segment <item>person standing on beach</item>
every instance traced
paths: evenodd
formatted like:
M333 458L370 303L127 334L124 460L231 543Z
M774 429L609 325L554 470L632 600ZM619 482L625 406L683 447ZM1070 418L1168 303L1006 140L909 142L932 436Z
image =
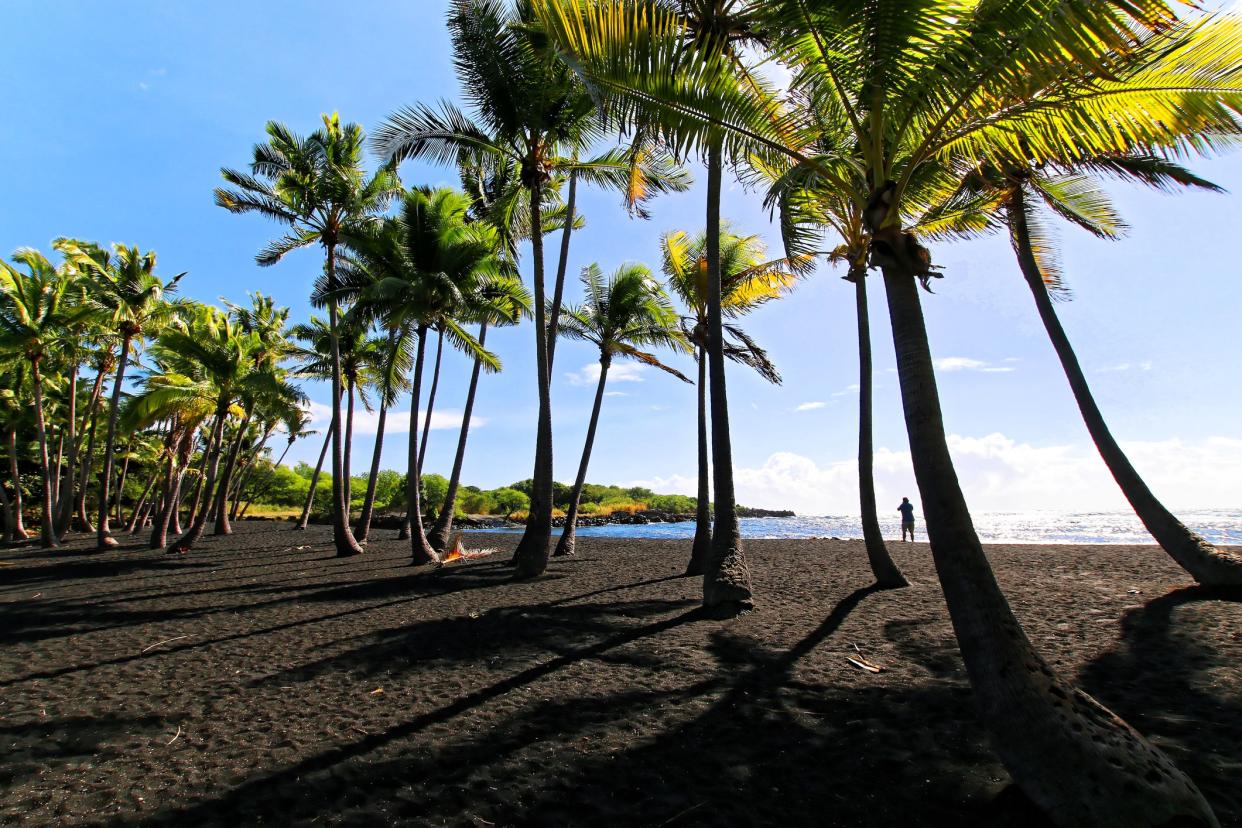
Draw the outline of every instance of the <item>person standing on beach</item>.
M908 532L910 543L914 541L915 522L914 517L914 507L906 497L903 497L902 503L899 505L898 510L901 514L902 536L903 543Z

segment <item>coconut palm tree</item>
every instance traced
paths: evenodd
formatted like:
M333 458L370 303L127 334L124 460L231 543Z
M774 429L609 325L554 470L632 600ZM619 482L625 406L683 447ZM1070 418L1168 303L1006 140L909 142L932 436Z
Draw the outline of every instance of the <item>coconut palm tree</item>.
M466 220L471 201L463 194L447 188L409 190L402 200L400 217L348 236L354 268L342 272L340 294L355 299L358 316L379 321L386 329L411 329L417 337L412 385L407 483L407 511L411 524L412 563L419 565L439 560L422 527L420 481L418 472L419 426L418 419L427 336L432 327L439 327L452 346L479 358L489 370L499 370L499 360L462 328L455 316L463 305L462 294L472 283L496 268L496 239L486 228L473 226Z
M686 575L704 575L711 552L711 504L707 409L707 335L708 325L706 255L706 238L704 233L692 239L683 231L672 231L661 238L663 268L670 289L682 302L689 314L682 320L685 336L695 347L698 372L697 440L698 470L696 529ZM766 260L764 245L757 236L737 236L724 226L721 233L720 256L722 318L736 319L792 289L802 264L800 260ZM780 384L781 377L764 350L736 323L722 323L725 357L754 369L769 382Z
M5 510L5 542L25 541L29 536L23 521L23 495L18 458L17 433L25 428L25 418L30 410L24 401L29 397L23 392L28 379L25 359L13 359L9 358L0 363L0 428L4 432L9 464L8 477L14 493L10 497L0 483L0 500Z
M524 317L530 317L530 296L523 286L520 279L512 275L497 275L477 280L462 295L469 309L465 316L478 320L479 328L477 339L482 349L489 326L515 325ZM464 406L457 447L443 502L436 520L428 535L429 542L438 553L443 553L448 545L453 523L457 496L482 363L477 356L472 362L471 375Z
M600 414L609 369L614 358L629 358L660 369L688 383L690 379L641 348L654 346L686 351L690 348L679 327L679 319L666 294L646 266L639 264L624 264L606 279L597 263L584 268L580 278L586 295L583 304L562 308L560 334L566 338L593 343L599 350L599 377L578 471L570 497L564 528L554 554L560 557L574 554L578 510Z
M40 546L52 549L59 544L55 524L52 468L49 461L44 368L48 357L55 358L64 342L75 315L90 311L81 302L81 286L55 267L38 251L24 247L13 254L13 261L25 267L24 273L8 263L0 261L0 350L20 354L28 361L33 394L35 422L37 432L40 475L41 528Z
M323 126L304 139L276 121L267 123L268 141L255 147L250 174L224 168L221 173L232 189L218 188L215 193L217 204L235 213L256 212L290 226L290 232L261 251L256 260L262 265L272 265L293 250L315 244L322 246L325 258L324 277L334 287L337 273L337 248L342 234L349 226L374 220L401 189L394 167L387 165L368 177L362 169L364 131L356 124L341 124L338 115L323 116ZM332 514L334 543L339 557L360 554L362 550L349 529L343 454L341 403L343 388L337 337L340 316L334 294L327 303L330 330L333 420L329 430L332 444L333 494Z
M1088 430L1104 462L1144 525L1170 556L1201 583L1213 586L1242 586L1242 557L1228 550L1216 548L1186 526L1164 506L1145 483L1109 430L1054 307L1053 295L1066 297L1055 239L1046 222L1048 214L1059 216L1100 238L1119 239L1128 228L1097 181L1099 175L1123 178L1165 190L1180 186L1220 191L1219 187L1164 158L1147 155L1118 155L1083 159L1067 169L1038 165L1015 166L1003 171L986 165L969 174L958 192L969 201L982 200L1007 227L1018 263ZM951 199L947 210L955 209Z
M154 251L143 252L136 246L113 245L110 253L92 245L83 245L74 239L60 238L53 244L83 276L93 302L107 318L120 342L110 404L100 482L98 522L96 527L98 548L108 548L118 545L108 534L108 501L114 461L116 433L125 376L131 352L140 350L145 335L156 333L177 314L178 306L167 299L176 292L178 283L186 274L182 272L166 282L155 273L156 255Z
M1030 643L1007 604L979 543L949 455L917 288L937 275L929 252L903 224L906 193L929 168L982 157L1066 158L1080 152L1129 151L1184 127L1197 134L1236 133L1236 105L1221 105L1221 72L1213 89L1166 86L1154 92L1115 75L1116 56L1135 49L1136 40L1165 38L1166 52L1175 52L1179 26L1167 5L1106 2L1068 6L1054 1L843 5L829 0L772 0L761 7L771 51L795 67L794 85L818 108L847 122L848 140L835 152L803 156L806 137L784 142L722 95L710 97L681 82L692 76L712 80L732 70L713 54L672 50L674 27L650 4L621 1L589 6L580 0L533 0L553 40L590 75L602 77L633 108L662 113L667 127L691 143L723 130L758 151L783 152L853 198L864 218L871 264L883 271L910 445L936 567L972 685L997 750L1018 784L1056 820L1066 824L1153 825L1176 821L1216 824L1210 809L1192 782L1133 730L1055 674ZM1133 107L1134 91L1150 96L1155 106ZM861 171L866 188L857 189L855 173ZM1047 79L1045 94L1030 94Z
M409 373L413 367L414 360L412 347L413 341L408 327L389 328L384 338L371 340L366 357L369 363L367 374L371 379L379 408L376 434L367 486L355 534L359 542L365 543L368 538L374 508L388 408L395 403L409 382Z

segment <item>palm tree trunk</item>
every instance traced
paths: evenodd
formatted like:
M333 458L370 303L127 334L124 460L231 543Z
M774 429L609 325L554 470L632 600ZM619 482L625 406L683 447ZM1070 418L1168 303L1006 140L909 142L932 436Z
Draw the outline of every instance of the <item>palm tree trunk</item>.
M53 497L53 523L56 524L59 513L59 494L62 476L61 472L62 466L65 437L64 426L58 428L57 445L54 460L50 462L51 486Z
M362 548L354 538L349 523L349 505L345 498L346 486L343 477L344 465L342 451L342 437L341 396L343 391L342 370L339 342L339 313L334 289L328 300L331 345L333 418L330 428L332 448L332 503L331 516L334 541L337 557L345 557L362 554ZM335 262L335 245L328 244L326 266L330 286L334 288L336 283Z
M908 582L892 559L884 541L879 523L874 484L873 431L873 368L866 283L867 271L865 265L851 266L850 273L855 289L859 358L859 433L858 466L861 522L868 561L878 587L887 589L907 586Z
M601 357L600 364L601 370L579 467L571 495L563 531L555 550L555 557L574 555L576 540L576 524L581 494L585 482L601 409L606 380L611 358L606 352Z
M1012 242L1022 271L1047 334L1057 354L1087 428L1102 459L1144 526L1166 552L1199 583L1208 586L1242 586L1242 555L1216 547L1187 527L1163 505L1146 484L1112 435L1094 398L1067 336L1057 317L1032 249L1026 217L1025 195L1019 186L1011 197L1008 211Z
M168 553L186 553L202 535L208 518L216 481L222 449L224 427L228 414L228 400L221 400L217 406L215 423L208 443L206 471L200 493L204 507L198 511L188 531L168 548Z
M706 247L707 270L708 364L710 383L710 400L715 511L711 554L704 577L704 606L722 614L742 612L753 606L750 574L744 554L735 501L722 329L720 247L720 194L723 165L721 139L716 135L710 139L708 163Z
M12 503L2 483L0 483L0 506L3 510L2 516L4 521L3 530L3 539L4 543L14 543L17 539L14 533L14 525Z
M530 187L530 208L531 222L532 274L534 289L537 380L539 402L536 447L529 511L524 533L513 557L517 578L536 577L544 572L547 566L552 525L553 491L553 441L550 406L549 366L547 359L547 336L542 235L537 231L541 226L541 187L537 182Z
M254 493L248 498L238 514L238 518L244 518L246 512L251 504L266 495L270 490L274 476L275 469L279 468L295 440L292 436L287 442L286 447L278 459L273 465L273 475L262 489Z
M567 272L570 244L575 218L577 179L577 172L570 172L565 208L566 215L560 247L557 275L554 286L553 297L548 325L547 346L547 357L549 377L553 368L560 312L563 299L563 293Z
M698 576L705 574L711 553L712 531L711 523L712 517L711 507L710 472L707 420L707 354L701 346L698 350L697 409L697 472L698 476L696 514L696 527L691 556L685 575Z
M470 424L481 367L480 361L475 358L464 408L458 444L444 502L428 539L436 553L443 553L447 546L452 527L460 478L463 466ZM483 321L480 325L478 340L481 348L485 343L487 323Z
M126 526L127 533L134 534L137 528L152 489L160 476L153 474L150 478L139 499L136 504L130 520Z
M20 474L17 452L17 437L16 428L11 428L8 432L8 441L10 464L10 475L15 494L12 499L12 512L13 518L11 522L14 537L19 540L26 540L30 536L23 524L23 507Z
M903 265L888 261L883 271L909 442L934 562L964 661L984 723L992 735L992 743L1016 783L1059 824L1105 826L1185 824L1217 824L1201 794L1165 755L1089 696L1058 677L1030 643L999 588L975 531L948 449L926 332L914 278ZM889 240L893 250L904 250L904 238Z
M123 461L116 493L114 500L114 512L115 518L118 523L123 523L122 501L123 491L127 476L130 459L129 452L130 446L127 445L127 455Z
M41 478L41 526L40 547L45 548L53 548L58 546L53 517L53 506L51 474L45 422L42 379L40 369L40 360L36 357L31 360L32 380L38 441Z
M299 521L295 526L295 530L303 530L307 527L316 489L325 459L333 438L333 433L330 426L311 478L306 500Z
M343 469L343 501L345 505L347 523L350 519L352 511L352 487L351 470L353 426L355 406L355 385L352 380L347 383L348 387L346 422L344 436Z
M74 508L83 532L89 533L96 532L86 512L86 493L89 483L95 443L99 401L102 396L102 384L107 374L101 366L97 372L88 409L90 418L87 434L86 453L82 456L79 474L80 484L75 499Z
M76 400L79 366L75 361L70 369L68 381L66 423L68 450L66 460L66 469L61 478L57 497L56 516L56 528L58 535L63 537L70 529L72 523L75 482L78 460L78 443L76 427Z
M271 436L275 425L265 430L263 438L249 455L237 476L237 480L230 495L232 502L229 513L230 520L236 520L239 512L244 487L249 481L259 457Z
M152 549L159 549L164 547L167 542L167 533L171 517L178 510L179 502L180 484L184 474L184 469L179 467L176 461L176 451L171 451L166 464L164 500L152 526L152 534L149 540L148 547Z
M246 410L243 417L238 426L238 432L230 447L215 496L215 505L213 509L215 517L215 523L212 534L218 536L232 534L228 513L228 497L234 472L251 414L251 410Z
M440 373L443 341L443 330L437 330L437 343L435 360L433 370L433 376L428 398L428 405L425 416L418 457L418 473L421 479L423 472L432 418L438 387Z
M387 405L382 390L377 425L377 430L366 491L362 505L355 535L357 540L361 543L367 543L374 507L385 428L386 428Z
M422 376L425 359L425 348L428 325L420 325L418 329L418 343L413 378L410 418L410 433L407 463L407 513L410 523L411 563L417 565L440 562L438 556L428 542L421 517L420 489L421 481L418 471L418 410L421 393Z
M117 423L124 376L128 361L128 355L131 338L128 334L123 336L120 349L110 406L100 486L97 532L97 546L102 549L116 546L117 542L108 535L109 490L113 466Z

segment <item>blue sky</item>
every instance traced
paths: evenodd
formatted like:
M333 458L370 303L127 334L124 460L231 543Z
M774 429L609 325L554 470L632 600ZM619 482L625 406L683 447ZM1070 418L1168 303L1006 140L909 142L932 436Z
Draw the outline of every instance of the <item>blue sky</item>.
M440 0L332 4L315 0L209 4L6 1L0 8L0 29L9 34L0 67L6 114L0 135L0 250L48 246L59 234L157 249L165 275L187 270L184 293L207 302L262 290L305 318L310 285L321 264L317 250L299 251L274 268L257 268L252 257L280 228L260 217L229 215L211 202L220 166L243 166L269 118L309 132L326 111L373 128L400 105L458 96ZM1242 287L1236 250L1240 215L1236 195L1164 195L1120 186L1113 191L1132 230L1126 241L1108 244L1062 227L1065 271L1074 299L1057 307L1109 422L1157 493L1175 507L1233 507L1242 488L1242 385L1235 347ZM1104 509L1125 506L1094 452L1003 236L935 248L946 275L924 302L950 439L968 498L981 511L1057 508ZM741 368L728 375L740 501L812 514L854 514L857 377L852 287L826 266L786 300L762 308L746 324L783 371L784 385L774 388ZM693 388L652 370L614 371L589 475L592 480L691 492L694 467ZM530 325L489 336L506 370L482 381L464 478L489 488L530 476L535 418L533 335ZM625 260L658 264L658 236L669 229L700 230L704 192L694 190L655 202L650 221L630 220L614 195L588 192L580 200L587 222L571 249L571 273L594 261L609 271ZM877 482L882 505L914 493L881 284L871 281L876 371ZM576 468L593 392L586 371L595 358L588 347L566 342L558 348L553 391L557 478L570 481ZM448 470L469 369L464 357L446 357L428 468ZM756 196L735 185L725 195L724 212L738 230L777 240ZM1242 190L1242 157L1195 162L1194 169L1234 192ZM408 163L400 171L407 184L454 185L451 170ZM384 467L404 469L405 431L385 439ZM367 466L373 444L364 419L356 443L355 469ZM318 442L295 445L289 459L315 459ZM309 387L319 411L329 399L325 388Z

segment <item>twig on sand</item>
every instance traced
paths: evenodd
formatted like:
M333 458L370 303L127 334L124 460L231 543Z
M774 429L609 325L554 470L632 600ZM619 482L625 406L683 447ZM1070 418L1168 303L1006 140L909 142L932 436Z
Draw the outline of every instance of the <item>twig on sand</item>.
M847 661L856 667L870 673L877 673L882 672L882 668L867 661L861 658L857 659L851 657L847 657Z
M187 634L163 640L150 645L142 650L141 653L146 653L146 652L164 644L190 637L191 636Z
M689 813L701 807L707 803L703 801L689 807L679 812L659 825L658 828L663 828Z
M166 743L166 746L171 746L174 742L178 740L181 734L181 727L179 724L176 733L172 739Z

